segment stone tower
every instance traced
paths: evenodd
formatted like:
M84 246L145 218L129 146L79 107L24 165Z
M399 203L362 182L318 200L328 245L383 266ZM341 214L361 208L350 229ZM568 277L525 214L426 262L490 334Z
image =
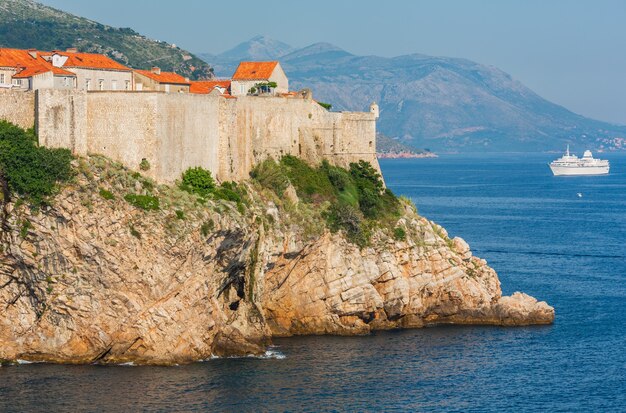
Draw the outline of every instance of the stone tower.
M376 119L380 118L379 117L379 106L375 103L377 102L372 102L370 106L370 113L374 114Z

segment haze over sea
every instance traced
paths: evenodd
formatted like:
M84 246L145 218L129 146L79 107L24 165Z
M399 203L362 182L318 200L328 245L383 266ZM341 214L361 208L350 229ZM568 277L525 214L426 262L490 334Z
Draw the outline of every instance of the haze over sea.
M513 328L469 326L463 327L442 327L380 333L365 337L304 337L278 340L266 359L221 359L179 367L142 367L62 366L35 364L0 368L0 411L235 411L626 411L626 185L626 155L601 154L612 162L611 175L599 177L553 177L546 165L554 155L454 155L436 159L380 161L387 183L396 193L412 197L420 213L444 226L452 236L460 236L469 242L474 254L484 258L498 271L505 295L521 290L555 306L557 318L553 326Z

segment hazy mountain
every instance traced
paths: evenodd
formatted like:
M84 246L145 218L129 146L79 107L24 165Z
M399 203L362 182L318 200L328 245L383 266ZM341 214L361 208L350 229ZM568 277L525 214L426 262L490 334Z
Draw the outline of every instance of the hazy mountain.
M83 18L28 0L0 0L0 47L21 48L34 48L42 50L64 49L76 46L80 51L102 53L130 67L147 69L154 65L168 71L176 71L182 75L194 78L207 78L212 76L211 67L204 61L185 50L162 41L152 40L128 28L114 28Z
M259 35L254 37L248 41L241 43L233 48L217 55L206 53L199 53L198 56L208 62L213 62L216 71L223 77L229 77L234 71L240 61L260 61L275 60L296 50L288 44L270 38L266 36Z
M294 48L286 44L264 36L259 35L246 42L240 44L234 48L219 55L222 59L240 59L261 60L274 59L292 52Z
M378 125L381 132L417 147L427 147L436 151L527 151L562 150L568 142L580 153L585 147L611 149L620 145L618 138L626 138L626 127L585 118L544 99L501 70L464 59L430 56L417 54L388 58L373 56L357 56L328 43L319 43L286 53L289 48L275 49L266 57L280 60L288 75L292 89L310 87L316 99L333 104L333 110L364 110L373 100L379 104L381 115ZM215 57L199 54L213 65L218 76L230 76L240 59L248 59L250 55L238 55L236 50L249 50L253 45L252 41L243 43L236 48ZM273 43L263 37L265 43Z

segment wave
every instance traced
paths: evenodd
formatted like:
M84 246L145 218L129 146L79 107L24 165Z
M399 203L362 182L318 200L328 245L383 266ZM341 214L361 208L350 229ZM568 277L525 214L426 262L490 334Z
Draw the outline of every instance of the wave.
M214 355L207 359L200 361L203 362L218 359L241 359L245 358L260 359L272 359L281 360L286 358L286 355L279 351L276 346L270 346L263 354L259 355L252 355L252 354L244 356L234 356L222 357Z

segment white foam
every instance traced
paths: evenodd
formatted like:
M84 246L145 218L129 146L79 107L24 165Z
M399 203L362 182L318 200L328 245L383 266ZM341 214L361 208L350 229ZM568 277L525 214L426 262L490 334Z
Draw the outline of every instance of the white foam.
M261 359L274 359L281 360L287 358L284 354L277 350L275 346L270 346L263 355L258 355L234 356L224 357L230 359L250 358ZM202 362L206 362L212 360L224 358L212 354L208 359L199 360Z
M251 355L247 357L250 357L264 359L271 359L282 360L288 357L284 355L284 354L277 350L275 346L271 346L263 355L259 356L253 356Z

